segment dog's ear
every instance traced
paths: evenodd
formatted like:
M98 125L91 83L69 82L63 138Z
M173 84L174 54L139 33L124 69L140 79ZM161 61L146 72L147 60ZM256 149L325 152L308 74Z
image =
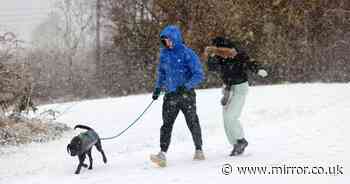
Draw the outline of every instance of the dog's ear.
M69 155L70 153L70 144L67 145L67 151Z

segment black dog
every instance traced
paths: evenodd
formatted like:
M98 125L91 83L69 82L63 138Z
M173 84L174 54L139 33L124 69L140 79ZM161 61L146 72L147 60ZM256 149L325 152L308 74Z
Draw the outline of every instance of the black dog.
M79 174L81 169L81 167L88 167L88 165L83 163L86 157L86 153L87 154L89 158L90 164L88 169L92 169L93 160L92 157L91 152L93 145L95 145L98 151L101 152L103 158L103 162L106 163L107 161L105 154L102 148L101 141L97 133L91 128L87 126L83 125L76 125L73 129L79 128L88 130L88 131L81 133L77 136L75 136L67 146L67 152L72 156L78 156L79 160L79 164L75 172L75 174Z

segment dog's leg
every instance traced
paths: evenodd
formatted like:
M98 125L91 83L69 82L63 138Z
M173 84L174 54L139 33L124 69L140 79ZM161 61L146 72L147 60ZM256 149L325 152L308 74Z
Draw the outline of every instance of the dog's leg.
M84 159L82 163L82 167L87 168L88 166L88 165L84 163L85 158L86 156L85 152L84 155Z
M103 158L103 162L106 163L107 163L107 159L104 152L102 148L102 145L100 140L98 140L98 141L95 145L98 151L101 152Z
M88 150L87 154L89 158L90 165L88 169L90 169L91 170L93 165L93 161L91 153L92 147Z
M79 174L82 166L84 166L84 161L86 157L85 153L83 153L83 154L78 156L79 160L79 164L76 170L75 174Z

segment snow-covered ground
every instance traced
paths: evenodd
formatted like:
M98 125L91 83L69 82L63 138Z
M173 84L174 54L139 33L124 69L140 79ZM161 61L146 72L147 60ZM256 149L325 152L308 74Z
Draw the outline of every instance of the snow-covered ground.
M77 158L70 157L65 150L70 139L79 132L69 133L59 140L43 144L33 144L19 147L1 148L3 153L0 157L0 184L48 184L62 184L71 183L78 184L141 183L163 184L174 183L303 183L350 183L350 161L350 84L296 84L292 85L283 85L251 87L241 119L243 123L249 144L244 155L237 157L228 157L231 148L226 139L223 127L221 111L219 100L221 93L220 89L201 90L197 91L198 112L203 132L204 150L208 159L200 162L192 160L194 150L191 137L181 113L174 126L172 141L168 154L168 168L156 168L149 160L149 154L159 152L159 129L162 123L161 118L161 108L162 100L156 101L151 108L139 122L122 136L114 140L104 141L103 146L109 162L103 165L101 155L93 149L94 166L93 170L82 169L80 176L73 174L77 164ZM111 136L126 128L151 101L151 94L87 101L70 104L58 104L41 107L41 110L52 109L63 111L68 108L70 109L57 120L68 123L71 127L77 124L86 124L92 127L103 137ZM336 166L341 165L341 174L335 176L317 175L299 175L295 174L283 175L248 175L239 174L236 167L251 167L268 166L321 167ZM234 172L230 175L222 175L222 168L223 164L231 164Z

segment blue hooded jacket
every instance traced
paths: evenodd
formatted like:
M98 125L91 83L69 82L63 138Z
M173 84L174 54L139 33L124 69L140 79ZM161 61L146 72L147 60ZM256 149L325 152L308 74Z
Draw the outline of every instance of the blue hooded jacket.
M192 89L198 86L204 79L204 77L202 65L198 56L193 50L184 45L180 29L177 26L171 25L164 28L160 35L168 38L172 41L173 48L166 48L162 46L160 50L160 63L158 66L158 75L155 87L163 89L167 93L176 91L177 87L184 86L188 90Z

